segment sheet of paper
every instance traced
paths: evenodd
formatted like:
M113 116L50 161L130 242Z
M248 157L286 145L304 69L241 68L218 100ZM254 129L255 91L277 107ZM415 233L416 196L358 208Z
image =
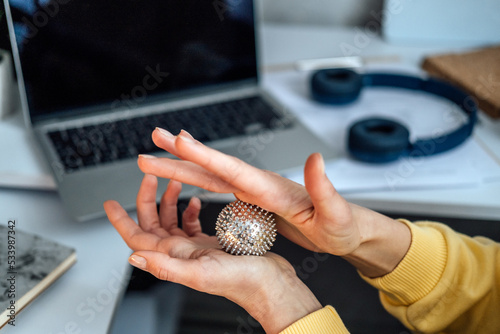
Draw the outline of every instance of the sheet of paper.
M346 151L346 140L350 124L362 118L379 116L396 120L409 128L412 141L416 138L433 137L438 133L443 133L456 128L464 121L465 117L457 106L445 99L425 93L393 88L369 88L363 91L359 99L352 104L343 106L334 106L317 103L311 99L309 88L310 72L273 72L265 76L264 85L281 102L310 128L329 144L334 151L338 153L338 159L326 162L326 172L338 191L346 193L362 191L476 186L482 182L500 181L500 165L486 153L473 137L457 148L438 155L423 157L418 154L387 164L370 164L354 161ZM412 68L391 66L387 68L375 68L370 70L392 71L396 73L419 74L418 70ZM297 182L303 183L302 173L284 175Z

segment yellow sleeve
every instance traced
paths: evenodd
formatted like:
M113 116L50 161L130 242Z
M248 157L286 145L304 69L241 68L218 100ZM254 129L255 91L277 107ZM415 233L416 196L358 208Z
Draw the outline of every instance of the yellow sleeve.
M281 332L279 334L344 334L349 333L338 314L333 307L327 305L326 307L310 314L299 320Z
M443 224L424 222L413 224L406 221L401 221L409 226L412 234L412 243L405 257L392 273L373 279L362 277L369 283L380 290L380 298L385 308L411 330L426 333L500 333L500 244L483 237L470 237L458 233Z

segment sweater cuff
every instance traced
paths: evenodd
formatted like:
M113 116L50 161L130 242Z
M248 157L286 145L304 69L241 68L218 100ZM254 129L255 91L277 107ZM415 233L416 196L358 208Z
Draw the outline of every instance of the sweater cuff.
M307 333L322 334L340 334L349 333L335 309L331 306L327 306L312 313L297 321L281 332L279 334L303 334Z
M410 247L404 258L392 272L379 278L371 278L361 275L363 279L386 295L394 303L402 305L410 305L424 297L436 286L440 279L446 265L447 255L447 246L444 236L437 229L425 228L428 223L413 224L406 220L398 220L407 225L411 231L412 239Z

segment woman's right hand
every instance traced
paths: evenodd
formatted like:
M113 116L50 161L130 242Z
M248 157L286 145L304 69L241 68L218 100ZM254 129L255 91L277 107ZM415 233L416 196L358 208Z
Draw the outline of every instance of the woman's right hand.
M174 136L164 130L158 129L153 132L154 143L182 160L141 156L138 163L143 172L197 186L210 191L222 193L233 193L239 199L259 206L280 216L278 223L279 232L287 238L308 249L316 251L342 255L352 252L362 241L355 217L359 208L354 208L337 193L325 174L322 157L318 154L313 154L307 161L305 167L305 187L271 172L256 168L234 157L227 155L203 145L183 130L178 136Z

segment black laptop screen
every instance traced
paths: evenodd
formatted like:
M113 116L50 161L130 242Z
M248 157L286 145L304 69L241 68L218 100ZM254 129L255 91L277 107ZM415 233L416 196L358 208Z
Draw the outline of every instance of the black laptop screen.
M32 118L43 118L51 114L87 110L109 106L113 108L131 107L157 99L214 86L228 85L236 81L256 80L257 75L253 5L251 0L9 0L10 8L28 101Z

